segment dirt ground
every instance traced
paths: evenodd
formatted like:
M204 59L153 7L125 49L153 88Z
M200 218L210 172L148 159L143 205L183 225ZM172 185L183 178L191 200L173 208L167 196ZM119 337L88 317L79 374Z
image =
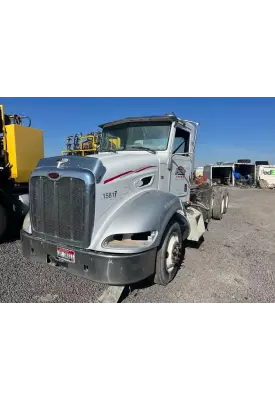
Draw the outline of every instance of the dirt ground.
M132 287L132 291L122 302L275 302L275 244L274 240L275 228L275 209L274 205L275 191L255 189L230 189L230 203L228 212L221 221L212 221L205 235L205 239L199 249L187 248L183 266L176 276L175 280L166 287L139 285ZM0 302L95 302L106 287L72 276L48 266L44 266L24 260L20 252L20 243L16 241L0 245Z

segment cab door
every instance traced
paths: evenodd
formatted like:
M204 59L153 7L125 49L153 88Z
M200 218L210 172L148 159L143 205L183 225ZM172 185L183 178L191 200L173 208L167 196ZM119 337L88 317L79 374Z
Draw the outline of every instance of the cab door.
M169 192L179 197L183 202L189 200L190 196L190 188L192 169L193 159L192 154L190 151L190 147L192 143L190 143L190 138L191 136L189 132L180 128L176 128L175 133L174 140L172 146L172 151L170 167L170 185Z

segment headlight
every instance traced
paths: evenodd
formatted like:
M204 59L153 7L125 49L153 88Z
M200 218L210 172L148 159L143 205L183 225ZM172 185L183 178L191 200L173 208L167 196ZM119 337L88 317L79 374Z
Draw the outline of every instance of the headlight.
M141 248L139 249L150 247L155 241L157 237L158 233L157 231L150 231L152 232L147 232L127 234L118 234L112 235L108 237L103 241L102 246L103 247L111 249L136 249Z
M23 225L23 229L26 233L31 234L32 234L31 223L30 219L30 215L28 212L24 219Z

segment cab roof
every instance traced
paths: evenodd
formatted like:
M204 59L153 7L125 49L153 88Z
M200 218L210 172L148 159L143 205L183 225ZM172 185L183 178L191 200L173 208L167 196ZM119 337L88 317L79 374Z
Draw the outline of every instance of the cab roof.
M160 122L172 122L177 121L183 123L181 122L184 122L174 115L167 115L163 116L157 116L137 117L129 117L119 120L113 121L99 125L100 128L103 128L111 126L129 123L134 122L149 122L153 121Z

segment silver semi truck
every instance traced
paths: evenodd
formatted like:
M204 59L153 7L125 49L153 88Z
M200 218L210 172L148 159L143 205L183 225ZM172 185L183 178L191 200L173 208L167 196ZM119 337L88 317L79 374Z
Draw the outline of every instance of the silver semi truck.
M99 282L112 285L125 285L140 281L152 275L156 284L166 285L174 278L182 262L186 240L199 242L204 234L207 222L212 218L221 219L228 209L228 192L226 188L192 185L196 140L199 124L192 121L183 120L174 115L128 118L100 125L102 132L99 154L84 157L74 156L44 158L40 160L30 179L30 210L25 219L21 235L23 255L28 258L63 269L70 273Z

